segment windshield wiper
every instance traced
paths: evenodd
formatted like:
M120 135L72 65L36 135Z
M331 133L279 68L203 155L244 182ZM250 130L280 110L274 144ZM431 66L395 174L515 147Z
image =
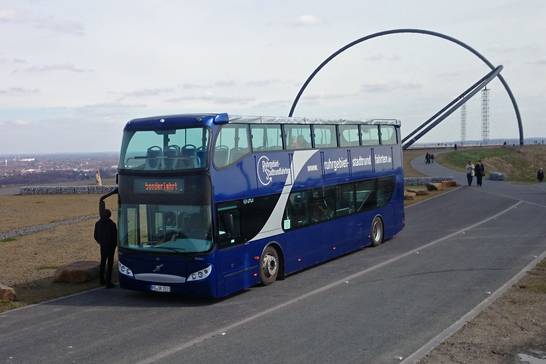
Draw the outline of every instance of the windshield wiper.
M153 246L154 249L161 249L176 252L184 252L187 250L180 248L165 247L157 246Z

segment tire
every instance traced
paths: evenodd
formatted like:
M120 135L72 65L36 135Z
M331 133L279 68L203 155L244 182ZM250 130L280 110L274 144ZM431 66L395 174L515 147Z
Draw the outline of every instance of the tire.
M277 250L271 246L268 246L263 252L261 257L260 262L259 274L261 282L264 286L268 285L272 283L276 280L280 270L280 261Z
M370 238L373 246L375 247L383 243L384 239L384 228L383 221L379 216L375 216L371 223Z

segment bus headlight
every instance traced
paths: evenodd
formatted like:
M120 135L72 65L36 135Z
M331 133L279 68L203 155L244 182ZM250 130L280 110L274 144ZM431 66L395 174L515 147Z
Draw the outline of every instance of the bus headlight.
M194 281L202 280L208 277L210 274L212 270L212 265L209 265L208 267L192 273L187 277L187 282Z
M131 269L124 265L120 262L118 262L118 264L119 272L124 275L131 277L134 277L133 273L131 270Z

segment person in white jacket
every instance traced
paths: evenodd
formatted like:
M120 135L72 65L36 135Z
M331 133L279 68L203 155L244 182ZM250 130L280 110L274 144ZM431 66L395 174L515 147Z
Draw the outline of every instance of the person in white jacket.
M468 161L468 162L465 167L466 171L467 180L468 182L468 186L470 186L472 185L473 177L475 174L475 168L471 161Z

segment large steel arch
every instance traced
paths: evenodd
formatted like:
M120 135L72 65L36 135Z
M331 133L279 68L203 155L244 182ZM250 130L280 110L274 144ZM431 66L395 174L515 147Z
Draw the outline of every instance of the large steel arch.
M322 68L338 55L348 49L356 45L368 40L379 37L393 34L408 33L429 35L432 36L447 40L460 46L471 52L486 64L491 70L495 70L495 66L486 58L472 47L457 39L441 33L428 30L418 29L392 29L371 34L360 38L344 46L332 54L321 63L310 75L302 86L293 102L288 117L293 116L296 106L301 96L311 81ZM518 123L520 145L524 145L523 138L523 129L522 122L518 106L514 96L509 86L501 74L496 75L503 85L511 100Z

